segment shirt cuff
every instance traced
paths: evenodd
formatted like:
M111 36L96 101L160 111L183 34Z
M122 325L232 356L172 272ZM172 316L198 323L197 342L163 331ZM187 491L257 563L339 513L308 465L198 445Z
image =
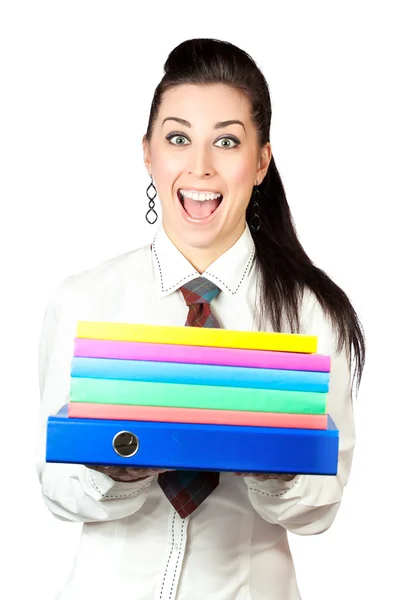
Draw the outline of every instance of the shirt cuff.
M143 489L148 487L154 478L154 474L147 477L136 481L128 482L117 482L107 475L98 471L86 468L86 484L93 490L97 491L97 499L105 498L114 498L134 495Z
M281 479L269 479L262 481L250 476L244 476L244 480L247 486L249 491L255 491L267 496L274 497L286 496L291 492L296 493L300 484L309 476L305 475L296 475L291 481L285 481Z

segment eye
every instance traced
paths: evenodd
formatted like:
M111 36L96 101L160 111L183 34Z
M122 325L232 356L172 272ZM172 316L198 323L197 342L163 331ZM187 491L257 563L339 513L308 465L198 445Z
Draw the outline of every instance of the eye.
M183 140L184 141L185 140L189 141L187 137L184 135L180 133L172 132L166 136L166 138L171 144L176 145L182 145L180 146L187 145L181 141ZM172 141L175 137L176 139L176 143Z
M218 146L220 147L228 149L233 148L239 145L240 141L236 138L232 137L228 136L230 137L219 138L221 139L217 140L216 144L219 142L223 142L222 146Z
M185 134L177 132L170 132L166 137L169 143L173 145L179 146L185 146L185 139L189 144L190 141ZM239 145L240 141L236 138L232 136L226 136L220 139L214 144L222 143L221 147L225 149L230 149L235 147Z

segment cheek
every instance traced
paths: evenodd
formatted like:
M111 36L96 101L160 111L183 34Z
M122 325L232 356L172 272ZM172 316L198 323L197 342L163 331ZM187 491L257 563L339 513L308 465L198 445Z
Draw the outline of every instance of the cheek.
M153 154L152 161L153 175L157 182L158 187L161 189L171 189L175 181L179 176L182 170L182 161L179 156L171 157L168 152L158 151Z
M251 185L251 181L253 176L254 168L254 161L249 157L241 160L233 161L229 166L225 168L224 173L224 177L226 182L228 186L247 187Z

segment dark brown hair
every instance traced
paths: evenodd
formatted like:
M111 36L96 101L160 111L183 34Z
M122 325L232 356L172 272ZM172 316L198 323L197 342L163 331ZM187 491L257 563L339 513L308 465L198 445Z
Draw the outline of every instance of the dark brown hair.
M268 315L275 331L281 331L283 318L287 319L291 332L299 332L299 310L305 287L312 291L337 332L338 343L337 352L345 345L350 361L355 360L354 376L359 387L365 361L365 340L362 326L348 297L343 290L310 260L298 239L282 181L272 156L267 174L258 188L260 195L258 199L259 230L252 232L256 250L256 257L261 275L260 306L263 314ZM146 138L150 141L154 125L164 93L170 88L183 84L204 85L222 83L244 93L251 103L251 118L257 131L260 148L270 141L271 103L268 85L262 73L252 58L243 50L228 42L212 39L191 39L180 44L170 53L164 66L164 76L155 91L151 106ZM245 216L250 226L254 214L253 200L254 190Z

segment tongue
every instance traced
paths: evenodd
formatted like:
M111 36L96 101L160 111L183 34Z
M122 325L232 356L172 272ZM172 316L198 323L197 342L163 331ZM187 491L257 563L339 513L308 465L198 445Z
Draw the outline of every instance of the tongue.
M207 218L215 211L219 204L219 199L200 201L196 201L189 198L184 198L183 204L186 211L192 218L199 219Z

